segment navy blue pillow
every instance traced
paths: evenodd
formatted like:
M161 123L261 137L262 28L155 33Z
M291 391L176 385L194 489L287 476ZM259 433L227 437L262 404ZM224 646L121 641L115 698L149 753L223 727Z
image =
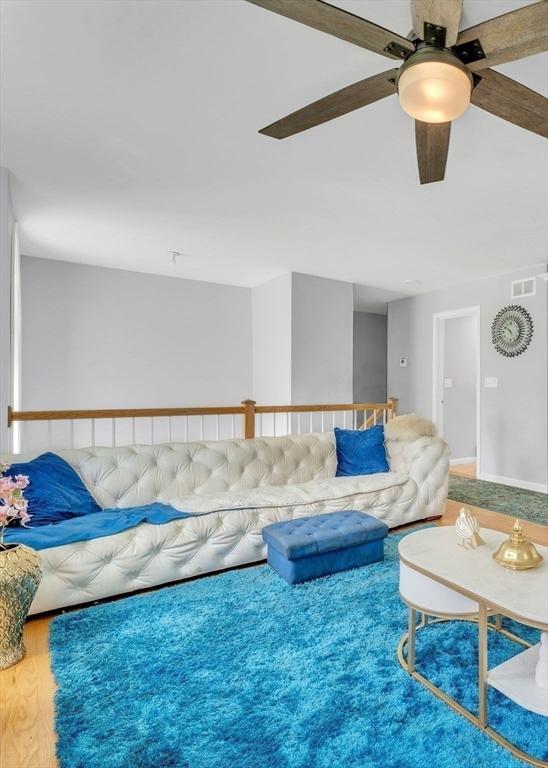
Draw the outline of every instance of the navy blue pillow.
M337 467L336 476L353 476L389 472L390 468L387 459L384 444L384 427L380 425L364 430L355 430L334 428L336 444L337 460Z
M29 476L29 484L24 491L24 496L28 501L28 511L31 516L30 526L39 526L59 522L66 519L102 511L74 469L58 455L48 452L28 462L11 464L10 468L5 474L12 476L20 474Z

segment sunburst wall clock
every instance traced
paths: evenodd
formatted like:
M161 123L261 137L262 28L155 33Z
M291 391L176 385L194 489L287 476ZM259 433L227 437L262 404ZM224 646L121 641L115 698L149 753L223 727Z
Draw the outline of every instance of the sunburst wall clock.
M518 305L510 305L500 310L495 317L492 324L492 342L496 350L505 357L515 357L523 353L530 344L533 334L533 321L526 309Z

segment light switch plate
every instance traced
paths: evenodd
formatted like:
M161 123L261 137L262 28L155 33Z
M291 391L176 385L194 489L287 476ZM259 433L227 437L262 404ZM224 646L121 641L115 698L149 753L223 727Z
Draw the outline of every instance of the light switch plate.
M452 378L448 377L446 378L444 378L444 388L449 389L447 388L452 388L453 386Z
M406 368L407 366L408 368L408 359L405 357L401 357L400 360L400 367Z
M496 377L485 377L484 380L484 387L487 388L498 388L498 378Z

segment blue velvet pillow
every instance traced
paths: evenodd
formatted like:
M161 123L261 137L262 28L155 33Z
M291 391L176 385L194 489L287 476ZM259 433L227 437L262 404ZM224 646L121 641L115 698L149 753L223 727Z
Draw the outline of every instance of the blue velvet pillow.
M353 476L389 472L390 468L387 459L384 444L384 427L380 425L364 430L355 430L334 428L335 435L337 458L337 467L336 476Z
M31 516L30 526L39 526L55 523L71 518L102 511L100 507L91 495L74 469L58 455L48 452L28 462L22 463L13 463L5 474L12 476L20 474L29 476L29 484L24 491L24 496L28 501L28 511Z

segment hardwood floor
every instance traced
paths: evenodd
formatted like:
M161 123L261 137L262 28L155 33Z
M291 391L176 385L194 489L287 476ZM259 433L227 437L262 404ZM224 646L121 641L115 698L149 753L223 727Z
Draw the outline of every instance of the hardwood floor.
M50 666L48 646L48 627L51 617L28 620L24 634L27 653L24 659L18 664L0 673L0 768L54 768L57 764L55 753L55 737L53 723L55 685Z
M55 755L54 708L55 683L51 672L48 645L48 627L52 617L38 618L27 621L25 629L26 657L17 665L0 673L0 768L56 768L58 764ZM512 529L513 519L499 513L472 507L479 517L482 526L508 532ZM525 535L535 542L548 546L548 527L524 521L523 528ZM451 526L462 504L448 500L444 516L436 524ZM451 469L459 469L459 474L465 464Z
M507 515L477 507L467 504L466 507L470 509L477 515L482 527L489 528L507 533L511 532L515 519ZM522 519L521 524L524 535L532 541L544 546L548 546L548 527ZM449 500L446 503L445 515L437 522L441 525L452 525L457 517L459 510L464 505L460 502Z
M472 479L476 479L476 464L477 463L473 462L468 464L454 465L450 466L450 475L466 477Z

